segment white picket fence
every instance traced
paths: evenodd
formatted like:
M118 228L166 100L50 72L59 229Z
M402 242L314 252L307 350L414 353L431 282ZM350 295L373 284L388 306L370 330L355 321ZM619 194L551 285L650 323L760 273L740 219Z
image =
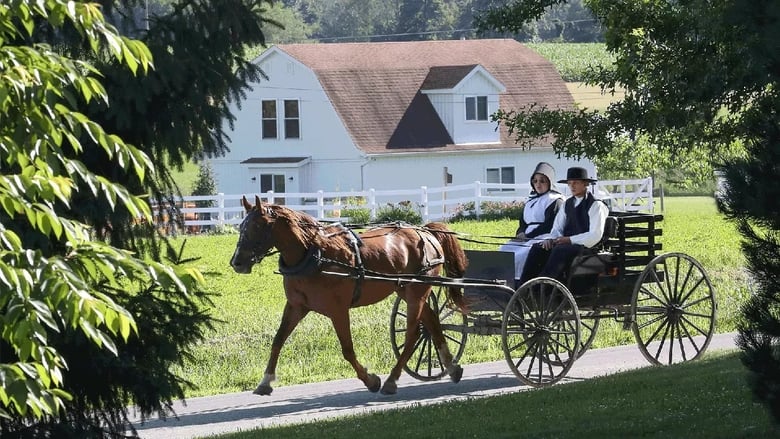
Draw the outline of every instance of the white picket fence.
M275 193L271 191L263 194L239 194L235 195L187 196L178 201L177 206L185 218L185 229L195 232L203 226L237 225L242 221L245 209L241 204L241 197L246 195L251 204L255 204L255 196L259 196L263 201L283 205L292 209L305 212L321 221L338 221L349 223L350 219L341 214L349 209L367 209L372 219L377 218L377 212L383 207L406 203L419 212L423 222L434 221L446 221L462 210L464 205L472 205L474 215L478 218L482 213L482 202L501 202L524 201L530 190L529 183L517 184L500 184L475 182L470 184L446 186L435 188L421 187L417 189L397 190L335 191L331 192L321 191L313 193ZM612 180L600 181L590 188L598 198L604 200L613 211L632 211L653 212L654 206L652 178L631 180ZM568 195L568 187L559 184L558 188ZM210 202L212 207L195 207L204 204L195 202Z

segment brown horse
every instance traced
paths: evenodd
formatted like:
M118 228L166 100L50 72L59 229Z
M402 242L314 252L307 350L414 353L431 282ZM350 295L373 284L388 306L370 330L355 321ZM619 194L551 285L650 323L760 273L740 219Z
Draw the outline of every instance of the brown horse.
M281 322L273 341L264 377L255 390L254 394L267 395L271 393L278 357L285 341L300 321L311 311L327 316L331 320L340 343L343 357L352 365L358 377L372 393L380 390L381 379L370 372L356 359L350 328L350 308L375 304L395 292L407 302L407 324L404 349L381 390L383 394L394 394L403 368L413 352L413 343L417 341L420 321L431 334L440 359L452 381L459 382L463 369L454 363L442 332L438 316L426 303L432 286L418 282L400 282L395 279L382 280L382 274L438 276L444 267L449 277L463 277L468 261L456 237L442 223L430 223L423 227L404 225L387 225L371 229L359 235L339 224L323 225L311 216L282 206L262 203L258 196L253 207L244 197L242 201L247 213L240 227L240 236L230 265L239 273L250 273L253 265L263 259L275 247L280 254L279 269L282 274L286 300ZM453 287L448 289L448 297L461 311L467 312L462 290Z

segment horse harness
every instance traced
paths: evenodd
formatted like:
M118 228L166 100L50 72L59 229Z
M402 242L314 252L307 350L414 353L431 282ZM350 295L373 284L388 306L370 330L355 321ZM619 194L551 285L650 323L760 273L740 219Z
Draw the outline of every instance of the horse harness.
M367 275L382 277L388 274L376 272L366 269L361 257L360 248L363 244L363 240L358 236L356 232L340 223L335 223L336 231L326 234L321 226L319 232L323 237L328 238L344 235L349 243L354 255L352 264L322 256L322 252L320 248L314 245L308 248L303 259L293 266L286 266L280 257L279 262L279 273L285 276L307 276L322 272L323 266L330 265L345 268L350 272L350 277L355 279L355 284L351 304L355 305L360 299L362 291L362 285ZM424 264L417 274L421 274L445 262L444 255L439 253L438 248L433 240L433 236L427 229L399 222L389 224L378 226L374 228L393 228L385 234L393 233L402 228L411 228L416 232L421 241L429 243L439 254L431 256L426 250L424 254Z

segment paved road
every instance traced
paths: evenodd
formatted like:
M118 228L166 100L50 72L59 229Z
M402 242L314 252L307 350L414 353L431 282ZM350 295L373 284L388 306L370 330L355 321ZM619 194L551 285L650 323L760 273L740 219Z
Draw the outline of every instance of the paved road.
M178 419L171 418L166 421L155 419L136 425L140 437L147 439L168 439L193 438L270 426L305 422L327 418L409 406L529 390L528 386L521 385L504 360L464 366L463 380L456 384L449 381L421 382L402 374L397 395L389 396L368 392L357 378L275 388L271 396L262 397L245 392L190 399L183 403L174 404ZM629 345L588 351L581 359L577 360L563 382L571 382L647 366L649 365L635 345ZM715 335L707 351L735 348L735 333Z

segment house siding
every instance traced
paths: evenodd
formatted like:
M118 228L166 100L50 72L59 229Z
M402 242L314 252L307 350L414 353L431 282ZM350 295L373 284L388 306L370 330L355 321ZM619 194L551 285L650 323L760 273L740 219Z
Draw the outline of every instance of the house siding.
M241 103L241 108L233 107L236 119L233 129L227 132L231 140L231 151L223 157L211 159L220 192L253 193L259 190L259 182L251 179L264 167L260 165L241 164L241 162L254 157L281 157L288 156L311 157L312 163L303 167L290 166L265 169L269 172L283 172L288 179L287 192L302 192L314 190L334 190L338 187L357 187L360 183L359 165L364 161L362 153L357 149L315 75L310 69L282 53L272 53L259 64L270 79L251 84L253 88ZM261 102L268 99L295 99L299 101L300 123L300 139L284 139L282 129L277 139L262 139L261 122ZM311 186L316 182L316 189Z
M511 151L473 151L448 154L426 154L382 157L381 160L370 160L364 169L366 188L385 189L417 189L422 186L433 187L445 187L444 168L452 175L452 185L467 184L475 181L486 182L486 168L515 167L515 183L527 183L530 179L531 174L540 161L546 161L555 168L558 179L565 178L567 167L576 166L583 166L595 176L595 168L591 162L553 158L550 149L539 148L535 150L519 153ZM524 198L527 193L517 195Z

